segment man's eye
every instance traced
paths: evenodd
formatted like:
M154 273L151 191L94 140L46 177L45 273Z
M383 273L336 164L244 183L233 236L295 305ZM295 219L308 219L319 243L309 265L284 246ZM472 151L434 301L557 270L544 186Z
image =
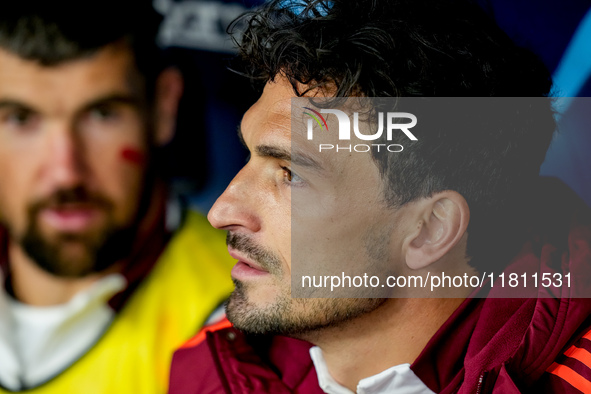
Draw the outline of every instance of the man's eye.
M119 114L116 109L110 106L101 106L92 109L88 112L91 118L97 120L108 120L117 118Z
M6 122L14 126L22 127L33 122L34 118L34 112L24 109L17 109L8 113L5 118Z
M281 168L283 169L284 173L284 178L286 182L287 183L291 185L301 184L303 181L298 175L292 172L290 168L282 166Z

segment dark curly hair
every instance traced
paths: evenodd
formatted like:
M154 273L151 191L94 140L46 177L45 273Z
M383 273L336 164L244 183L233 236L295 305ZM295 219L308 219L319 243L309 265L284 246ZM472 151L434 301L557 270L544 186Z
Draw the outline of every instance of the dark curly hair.
M42 66L51 67L66 62L91 56L106 46L120 41L125 42L133 53L137 69L146 81L148 96L152 96L156 77L165 65L161 52L156 45L156 36L161 18L146 0L103 0L99 2L89 2L74 0L18 0L5 5L0 15L0 47L24 59L37 62Z
M244 15L236 22L246 26L240 42L240 71L254 82L264 84L282 74L291 81L296 96L301 96L311 89L322 88L335 97L363 96L370 97L547 97L552 86L549 72L534 54L515 45L476 4L460 0L368 0L364 1L336 0L275 0L255 11ZM423 124L431 122L432 133L410 143L404 140L404 154L387 154L371 152L386 184L386 199L391 206L399 206L444 190L456 190L467 200L471 213L468 250L472 265L483 271L491 261L507 263L507 257L499 252L513 253L511 242L517 247L525 230L525 207L555 127L550 100L546 99L496 100L497 112L475 107L463 112L453 108L453 101L434 101L435 105L449 106L449 117L462 116L470 126L442 131L426 111L420 118ZM501 243L507 247L496 248Z

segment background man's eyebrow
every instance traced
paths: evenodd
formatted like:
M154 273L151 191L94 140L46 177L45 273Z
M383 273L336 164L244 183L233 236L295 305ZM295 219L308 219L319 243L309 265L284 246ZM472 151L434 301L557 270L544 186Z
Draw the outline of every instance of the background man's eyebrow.
M0 100L0 109L7 108L17 108L27 110L32 112L36 112L36 109L24 103L20 102L16 100L6 99L2 100Z
M256 152L258 156L265 157L269 157L292 162L293 165L299 166L306 167L318 170L322 170L322 166L313 158L302 153L295 153L293 156L291 150L280 147L265 145L260 145L256 147Z
M130 95L118 94L112 94L97 99L85 104L83 110L87 110L105 105L119 104L123 104L128 105L134 107L140 107L141 104L139 99L134 96Z

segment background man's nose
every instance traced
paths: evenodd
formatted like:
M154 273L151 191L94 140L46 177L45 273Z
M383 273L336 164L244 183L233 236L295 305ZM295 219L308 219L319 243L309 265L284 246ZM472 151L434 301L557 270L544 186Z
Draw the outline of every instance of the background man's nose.
M46 174L54 185L65 188L73 187L80 184L86 174L86 168L84 160L84 150L81 142L74 132L63 128L58 130L52 130L49 137L47 154L45 160Z

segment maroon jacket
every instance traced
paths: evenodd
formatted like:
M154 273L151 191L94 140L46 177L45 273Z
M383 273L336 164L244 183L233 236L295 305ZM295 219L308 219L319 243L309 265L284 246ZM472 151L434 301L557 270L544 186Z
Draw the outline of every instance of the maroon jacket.
M508 394L525 392L538 393L591 393L591 298L581 298L591 293L591 231L588 208L581 208L583 213L577 215L579 222L564 221L565 229L554 228L556 237L537 237L525 244L521 251L513 260L506 272L571 272L572 284L558 289L531 288L530 298L493 298L504 295L497 286L490 290L488 298L468 298L454 313L432 338L411 367L417 376L433 391L439 393L497 393ZM175 353L172 364L170 394L210 393L321 393L308 352L311 344L283 337L265 338L251 338L239 332L227 321L220 326L206 329ZM547 298L552 291L560 293L560 297ZM563 202L562 206L573 207Z
M175 394L260 393L271 393L275 394L294 393L309 394L324 393L319 387L317 377L309 355L309 349L312 345L302 341L285 337L248 337L233 327L225 318L223 321L212 326L206 327L196 336L175 353L171 372L169 393Z

